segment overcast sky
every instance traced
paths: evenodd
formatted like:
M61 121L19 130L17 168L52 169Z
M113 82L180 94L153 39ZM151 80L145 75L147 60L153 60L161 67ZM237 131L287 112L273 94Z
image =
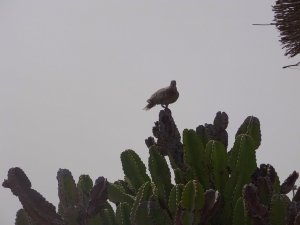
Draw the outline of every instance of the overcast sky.
M299 156L300 113L299 92L300 77L299 70L281 68L285 65L294 63L298 60L285 58L278 39L279 35L274 26L254 26L250 24L272 22L271 1L254 0L250 1L217 0L213 1L153 0L149 1L57 0L0 0L0 181L5 180L9 167L20 166L32 181L33 188L37 190L56 206L58 202L56 174L59 168L69 168L77 182L79 174L88 174L94 179L101 175L112 181L123 177L120 160L120 153L127 148L135 149L147 165L147 149L143 140L151 135L153 123L157 120L160 107L156 107L149 111L142 111L147 99L156 89L169 85L170 80L176 79L181 98L170 108L180 131L213 121L216 111L226 111L230 121L228 130L231 144L239 126L249 114L260 118L262 133L262 145L257 151L258 163L271 163L276 169L282 182L293 170L300 171ZM0 187L0 197L2 206L0 212L0 224L14 224L15 213L21 206L17 198L7 189Z

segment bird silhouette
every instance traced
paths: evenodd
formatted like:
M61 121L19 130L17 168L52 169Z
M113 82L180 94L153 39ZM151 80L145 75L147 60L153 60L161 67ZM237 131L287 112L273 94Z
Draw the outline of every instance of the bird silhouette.
M168 108L168 105L175 102L178 98L179 96L179 92L177 91L176 82L175 80L172 80L169 86L158 90L147 100L148 104L145 106L144 110L148 110L155 106L160 104L163 108Z

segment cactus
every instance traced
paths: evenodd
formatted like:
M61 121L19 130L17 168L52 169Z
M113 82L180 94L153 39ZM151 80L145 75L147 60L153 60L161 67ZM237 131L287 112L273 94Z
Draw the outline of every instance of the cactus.
M295 183L299 175L295 171L281 184L274 168L268 164L261 164L258 168L256 162L256 152L261 142L260 124L258 119L252 116L247 117L236 133L234 144L230 151L227 151L228 145L228 135L226 129L228 125L228 115L223 112L218 112L212 124L199 125L196 129L184 129L182 139L170 111L167 107L159 112L159 118L152 130L154 137L147 138L145 142L149 150L148 168L142 161L137 153L132 150L126 150L121 153L121 161L125 179L109 182L103 177L99 177L94 184L88 175L81 175L76 183L70 171L66 169L60 169L57 174L59 199L58 214L53 205L45 200L38 192L31 188L31 183L23 171L19 168L13 168L9 170L7 180L3 181L3 186L10 189L17 196L24 208L18 211L16 219L16 225L162 225L280 225L300 225L300 189L299 187L291 200L287 197L288 193L295 190ZM174 181L172 181L172 169L174 174ZM117 207L111 207L111 203Z
M146 182L145 184L141 186L137 194L136 199L132 207L130 215L130 219L132 224L147 224L151 225L158 224L171 224L171 221L168 214L167 213L159 204L158 199L158 191L154 183Z
M168 206L173 218L174 218L177 211L181 203L181 198L184 187L184 185L182 184L176 184L172 189L170 193L168 202Z
M89 194L93 186L93 182L89 176L87 175L81 175L79 178L77 185L78 193L79 202L81 205L81 206L86 208L88 206L89 198Z
M183 132L184 157L184 160L185 164L189 166L195 175L195 177L193 178L200 180L201 184L205 187L209 187L209 180L207 168L205 164L205 149L200 138L196 133L194 130L189 130L185 129Z
M190 180L185 186L182 193L181 204L181 208L183 209L182 213L182 217L181 222L185 225L199 224L201 217L200 211L202 208L204 204L204 191L202 187L198 181L196 180Z
M257 118L253 116L248 116L238 130L236 134L236 138L241 134L246 134L252 137L254 144L255 149L256 149L260 146L261 140L260 122L259 122L258 118Z
M234 208L233 214L233 218L232 225L240 225L247 224L249 223L249 219L247 218L246 211L244 207L244 204L243 199L241 196L237 201Z
M29 217L32 222L37 224L54 225L64 225L66 224L59 214L56 213L54 205L46 201L44 197L35 190L31 188L31 183L26 175L21 168L16 167L12 168L8 171L8 178L3 182L3 186L11 189L12 193L18 197L25 211Z
M90 192L90 198L87 209L86 210L87 216L93 216L97 214L101 209L106 208L107 208L107 205L110 206L106 201L108 197L108 193L107 189L108 187L108 183L104 177L100 177L96 179L95 184L92 188Z
M281 186L283 188L281 194L279 191L280 184L275 170L271 165L262 164L255 172L252 176L252 183L245 185L243 189L243 196L247 214L251 219L253 225L261 225L259 224L272 225L281 224L294 225L298 224L299 217L297 217L300 211L299 204L299 192L297 191L294 197L290 200L286 194L291 190L290 186L294 186L295 182L299 175L294 171L285 181Z
M79 181L76 185L74 180L70 171L65 169L60 169L57 174L59 198L60 200L57 214L55 208L51 203L47 202L41 194L31 188L31 184L28 178L21 168L16 167L9 170L7 179L3 182L3 186L10 189L19 199L24 208L18 211L16 219L16 225L38 225L42 224L49 225L98 225L99 221L103 220L105 214L105 210L110 213L110 217L114 218L113 210L107 202L107 180L100 176L96 181L94 186L88 175L81 175ZM118 225L115 223L108 223L105 225Z
M15 224L18 225L34 225L34 224L31 219L25 211L24 209L21 209L17 211L16 215L16 219Z
M240 134L236 139L229 158L229 166L231 171L231 175L226 184L224 192L225 208L223 213L223 217L226 223L230 224L232 220L232 216L233 206L236 205L237 201L242 195L242 189L245 184L249 183L251 179L251 175L252 175L256 168L256 163L255 150L252 138L246 134Z
M165 205L167 204L167 200L172 187L171 180L171 174L167 163L165 158L158 151L154 145L150 149L149 163L148 164L149 169L152 179L156 186L158 190L158 194L161 201L163 201Z
M145 142L151 147L152 145L156 145L160 151L163 156L169 155L171 163L173 169L178 168L183 169L184 165L183 158L183 145L181 141L181 137L174 120L171 112L168 108L160 111L159 116L159 121L155 122L155 125L152 130L153 136L157 139L156 143L153 137L149 137Z
M228 158L226 150L223 144L220 142L212 140L213 141L209 141L206 147L206 153L210 152L210 156L208 160L211 162L211 179L213 182L215 190L216 188L222 195L224 192L225 186L228 180L229 176L229 172L227 167L228 165Z
M248 184L244 186L243 192L243 196L245 208L248 216L253 219L254 223L257 224L265 224L267 225L268 223L269 218L268 217L268 210L266 206L260 203L257 193L257 188L252 184Z
M127 179L135 190L136 191L146 182L150 180L150 179L146 173L146 168L145 166L138 155L132 150L127 150L121 153L121 160L124 173L127 178Z
M59 169L58 174L57 172L58 188L58 193L60 201L59 214L64 218L67 223L68 224L72 225L76 225L80 213L79 202L79 197L76 185L74 180L70 171L66 169Z
M298 179L299 175L295 170L283 183L280 188L280 193L285 194L289 193L294 187L295 185L296 180Z
M270 217L270 221L272 225L279 225L286 224L287 219L286 215L287 213L287 209L290 202L287 196L282 194L275 194L272 198L271 202Z
M121 225L130 225L130 212L131 208L129 204L125 202L123 202L119 204L116 209L116 219L118 224Z
M108 190L108 199L112 202L116 204L123 203L121 202L126 202L131 205L134 201L134 197L126 193L126 192L123 187L115 182L116 183L109 183Z

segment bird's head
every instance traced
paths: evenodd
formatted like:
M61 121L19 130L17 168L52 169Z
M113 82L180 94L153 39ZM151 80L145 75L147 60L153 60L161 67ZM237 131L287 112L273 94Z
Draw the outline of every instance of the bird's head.
M170 84L171 87L176 87L176 81L174 80L172 80Z

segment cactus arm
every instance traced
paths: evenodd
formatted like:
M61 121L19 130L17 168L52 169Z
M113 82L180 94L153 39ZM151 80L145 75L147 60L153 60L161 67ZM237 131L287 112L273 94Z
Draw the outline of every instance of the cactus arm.
M270 221L272 225L279 225L286 224L287 210L288 204L289 206L290 201L286 195L280 194L276 194L272 196L270 214Z
M155 225L155 221L153 219L149 214L149 210L151 202L152 201L144 201L140 203L137 208L136 211L134 218L134 222L131 224L137 225L141 224L146 225Z
M99 214L100 218L99 219L100 224L98 225L117 225L117 223L114 212L112 209L102 209Z
M86 223L80 223L79 225L117 225L117 224L114 212L112 208L108 202L105 202L102 206L98 213L92 216L88 216L86 219Z
M232 225L260 225L265 224L260 222L257 223L252 223L249 217L246 212L244 205L243 199L241 196L237 201L235 207L234 206L233 217L233 221Z
M190 166L190 167L194 172L196 174L197 178L204 187L208 187L209 183L208 180L209 180L207 171L205 165L205 150L201 140L194 130L190 130L186 129L183 132L184 157L184 160L186 164Z
M233 213L233 221L232 225L243 225L245 221L244 206L243 201L244 200L240 197L236 203Z
M136 196L135 201L133 205L131 210L130 217L131 223L135 223L136 216L139 206L142 202L147 200L150 197L151 193L151 186L150 182L147 182L143 184L139 189Z
M31 219L25 211L24 209L21 209L17 211L16 216L15 225L34 225L32 221L31 220Z
M88 206L86 211L88 216L91 217L97 214L101 209L105 208L105 207L107 203L108 193L107 188L108 190L108 184L107 180L103 177L98 177L95 182L95 184L91 190L90 193L90 198Z
M131 210L130 216L130 220L132 224L137 224L137 225L141 224L148 225L162 224L171 225L171 221L168 214L160 205L158 199L158 192L157 188L154 183L146 182L146 183L142 185L138 191L136 198Z
M239 155L237 163L236 172L241 180L242 186L244 186L244 184L249 183L251 179L251 176L257 167L256 161L255 148L253 144L253 140L250 136L246 135L242 135L240 138L239 145L240 143L239 150Z
M196 129L196 133L200 138L204 146L208 143L209 140L206 133L205 128L203 125L199 125Z
M221 199L220 194L216 191L212 189L208 189L210 190L206 190L204 194L204 205L201 211L201 222L204 224L210 224L209 222L213 216L216 222L219 218L220 217L216 216L217 212L220 208L221 204ZM212 224L214 224L213 221Z
M100 216L99 212L97 215L96 213L96 215L92 217L88 217L86 221L86 225L102 225L101 221L102 219Z
M257 167L256 164L255 148L253 143L253 139L249 135L241 134L236 139L233 148L232 147L229 163L231 171L231 175L227 182L225 186L224 193L225 204L223 214L223 220L227 222L232 220L232 215L233 207L238 199L242 196L242 189L244 185L250 182L251 176Z
M136 194L131 186L129 185L127 181L123 180L118 180L114 182L114 184L121 187L122 189L127 194L132 195Z
M126 193L122 186L113 183L109 183L108 188L108 199L112 202L116 204L120 203L121 202L126 202L130 204L130 205L133 204L134 200L134 197Z
M296 180L298 179L299 175L296 171L292 171L294 172L288 176L288 177L283 183L280 188L280 193L282 194L286 194L288 193L294 188Z
M55 208L51 203L47 202L45 198L38 192L31 188L31 184L29 180L23 170L17 167L11 168L8 172L8 178L2 183L3 187L11 189L12 193L18 197L24 209L31 219L33 223L37 224L50 225L65 225L65 222L62 220L61 216L57 214Z
M58 190L59 198L63 208L67 208L75 206L78 202L78 194L76 185L72 175L70 171L66 169L59 169L58 173L57 174L58 186Z
M244 185L250 182L251 178L251 176L255 170L257 166L256 163L255 148L253 144L253 140L250 136L246 135L241 135L237 137L238 153L238 158L236 162L236 166L234 171L232 171L232 174L233 180L236 180L235 188L233 191L233 202L235 203L242 193L242 189Z
M229 177L228 173L227 164L227 154L226 150L224 146L221 142L215 141L211 141L207 144L206 149L211 148L211 154L212 172L214 184L217 190L219 190L221 194L223 194L225 186L226 183Z
M158 202L159 201L147 200L149 201L144 201L139 204L135 218L135 224L140 225L138 224L149 225L155 225L159 224L166 225L172 225L172 222L168 215L166 211L161 208Z
M116 209L116 218L118 225L131 225L130 220L130 205L128 203L124 202L123 202L119 204Z
M153 181L158 189L158 193L162 201L166 203L170 192L172 187L171 180L171 174L167 163L165 159L159 152L154 145L150 149L149 164L148 162L149 168L149 170Z
M77 189L78 191L80 204L81 204L85 209L88 205L90 194L90 192L93 186L93 182L89 176L87 175L81 175L79 178L77 185Z
M184 190L184 185L180 184L176 184L172 189L170 193L168 203L168 207L174 218L177 209L180 205L182 194L183 188Z
M185 186L182 193L181 204L181 208L183 209L181 219L183 225L190 225L194 223L197 224L200 222L200 211L204 205L204 191L200 183L196 180L190 180Z
M183 225L193 225L194 223L194 214L192 212L188 211L183 211L181 217L181 221Z
M181 205L184 209L187 209L191 211L195 210L199 210L203 207L204 203L204 191L202 187L199 182L195 180L190 180L185 186L182 194Z
M252 137L254 142L254 146L256 150L260 145L261 143L261 135L260 124L259 119L253 116L248 116L238 130L236 134L236 138L241 134L246 134Z
M79 216L80 209L79 206L79 196L77 188L74 180L72 175L70 171L66 169L61 169L57 172L58 188L58 192L60 203L59 203L61 208L60 212L66 222L71 225L77 225L77 221Z
M137 190L146 182L151 180L150 179L149 177L146 173L146 168L145 166L138 155L132 150L127 150L121 153L121 157L122 167L125 175L130 182L134 189Z
M268 208L260 202L260 200L257 191L257 187L251 183L246 185L243 188L243 194L244 206L247 216L247 218L251 218L252 221L254 225L260 225L260 224L264 225L268 225Z

